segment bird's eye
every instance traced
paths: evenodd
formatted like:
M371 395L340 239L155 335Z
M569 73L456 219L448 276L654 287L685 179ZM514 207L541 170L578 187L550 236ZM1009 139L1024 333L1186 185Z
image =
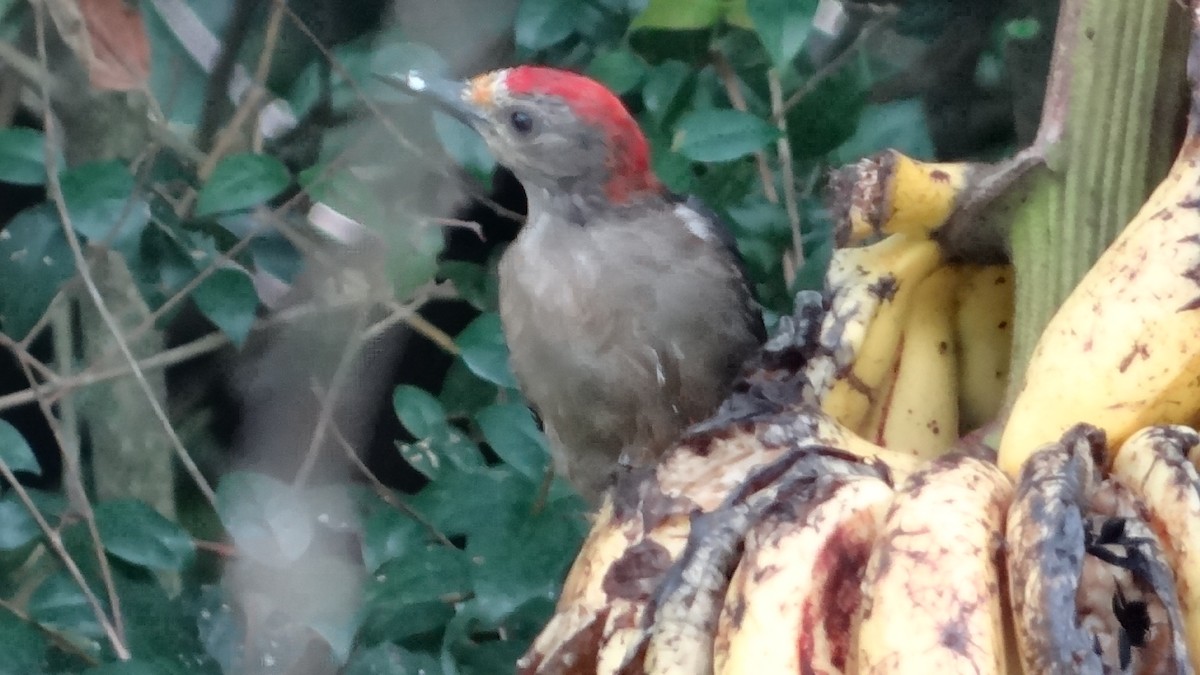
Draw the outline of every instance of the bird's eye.
M520 134L524 135L529 133L533 130L534 122L532 115L524 110L515 110L509 114L509 123L513 130Z

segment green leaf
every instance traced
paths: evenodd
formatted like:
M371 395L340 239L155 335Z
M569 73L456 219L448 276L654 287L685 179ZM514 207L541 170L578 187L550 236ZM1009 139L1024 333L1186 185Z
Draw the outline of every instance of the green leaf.
M725 4L723 0L690 0L683 2L676 0L651 0L632 22L631 30L650 28L674 30L692 30L710 28L719 23L725 11Z
M23 338L42 315L63 283L75 275L74 257L63 232L60 221L52 205L44 203L19 212L0 233L0 279L4 280L0 300L0 324L6 334L15 339Z
M29 600L27 610L31 618L42 624L81 636L96 639L103 637L103 632L89 603L79 587L65 571L59 571L49 577L35 589Z
M386 226L374 229L386 239L388 248L388 271L392 280L397 298L408 298L415 290L434 279L438 266L438 258L445 246L445 237L441 228L424 222L414 221L407 221L399 223L390 223Z
M642 96L646 109L654 120L660 124L665 124L677 116L687 104L694 89L695 77L693 70L688 64L675 60L671 60L661 63L649 71L642 92Z
M120 599L127 643L132 653L170 675L219 675L216 664L199 639L197 611L187 602L169 597L153 575L131 573L119 567L114 569L117 595ZM185 585L185 592L191 590Z
M473 176L490 189L491 177L496 165L495 160L480 134L463 123L439 111L435 111L432 117L434 129L442 145L453 159L461 166L469 171Z
M286 167L274 157L249 153L226 156L217 164L208 180L200 190L196 205L196 215L201 216L250 208L264 203L284 191L291 182L291 176Z
M43 185L46 179L45 165L45 140L43 134L39 131L27 128L0 129L0 181L22 185Z
M467 553L476 564L472 567L472 583L481 616L489 622L497 622L520 606L537 599L552 601L557 597L561 582L581 545L588 527L587 512L582 500L574 497L553 501L540 509L534 509L535 494L526 494L524 500L512 503L508 510L489 512L491 527L475 530L467 539Z
M833 74L823 79L787 112L788 132L793 154L797 159L822 157L839 146L856 133L867 98L869 83L864 60L860 57Z
M518 403L492 405L476 413L475 420L492 450L503 460L523 475L535 482L541 481L544 477L550 460L549 450L545 436L537 427L532 414L526 406Z
M688 112L680 121L676 128L673 149L691 160L701 162L717 162L734 160L761 149L780 135L778 129L767 122L747 112L724 109L709 109Z
M269 476L248 472L233 472L223 478L217 490L217 512L222 524L233 539L239 552L267 565L278 567L296 560L307 551L314 535L312 520L301 494L285 484Z
M150 219L150 205L139 195L135 194L136 187L134 178L125 165L117 161L88 163L65 171L61 178L63 196L74 230L94 243L112 242L122 249L135 245Z
M485 466L484 459L476 445L454 427L447 424L445 428L438 430L431 436L414 443L402 443L397 446L404 460L430 480L437 480L449 467L461 471L470 471Z
M870 105L863 109L856 133L835 150L834 161L845 164L890 148L895 149L910 157L921 159L931 159L935 153L924 105L919 97Z
M487 381L506 388L516 388L517 382L509 366L508 351L504 338L498 313L489 312L481 315L469 324L456 338L456 344L460 350L459 357L474 374Z
M517 45L529 51L537 51L554 45L564 40L574 32L576 18L581 10L579 0L521 0L514 20L514 31Z
M450 415L457 417L468 417L479 409L494 402L499 390L495 385L481 380L473 374L462 360L456 358L451 364L443 380L439 398Z
M356 652L342 671L340 675L441 675L443 671L441 663L437 657L431 654L406 650L393 644L387 642Z
M244 343L255 321L258 302L258 297L252 281L247 273L238 268L224 267L214 271L197 286L192 294L192 298L199 310L221 330L226 334L235 345L240 346Z
M0 460L4 461L12 471L24 471L37 474L41 473L40 466L29 444L18 430L7 421L0 419Z
M812 25L812 19L816 10L817 0L746 0L746 10L754 24L755 30L776 67L785 67L804 44Z
M395 390L393 396L393 406L398 417L407 430L416 438L428 438L448 427L446 412L439 401L423 389L410 385L400 385Z
M22 547L40 536L41 532L36 522L25 506L14 495L10 494L0 500L0 551L11 551Z
M647 64L635 54L626 49L619 49L598 54L591 62L586 70L586 74L604 84L610 89L619 95L623 95L635 89L645 79L647 72Z
M0 652L3 656L0 660L0 675L36 675L42 672L42 665L47 643L45 636L31 624L17 617L6 609L0 609Z
M366 589L364 615L359 641L369 645L385 641L397 641L441 628L454 615L453 602L469 594L469 560L463 551L439 545L428 545L405 551L404 555L389 560L375 571Z
M147 568L178 571L192 559L194 552L193 540L189 533L175 523L167 519L145 503L134 499L124 499L99 503L95 508L96 522L104 548L113 555L131 564Z
M131 659L127 661L119 661L102 665L83 671L82 675L174 675L172 670L153 662L139 659Z
M373 571L388 560L405 555L414 548L426 546L429 542L429 535L425 527L407 514L394 509L387 509L372 515L365 524L362 542L362 552L364 565L367 571Z
M455 290L462 299L481 311L493 310L497 305L497 294L498 286L494 281L494 275L481 265L470 262L458 260L443 260L439 267L438 276L453 282Z
M420 388L408 385L402 385L396 388L393 398L394 408L400 420L418 442L407 444L398 444L398 449L407 462L429 479L436 479L448 465L463 470L469 470L484 466L483 459L477 447L459 431L448 423L445 410L437 399Z

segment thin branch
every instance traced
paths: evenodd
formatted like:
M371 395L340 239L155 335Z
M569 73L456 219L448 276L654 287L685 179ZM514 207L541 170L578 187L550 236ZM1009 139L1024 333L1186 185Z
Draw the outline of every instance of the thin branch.
M211 505L215 508L216 498L215 493L183 445L140 367L115 318L108 308L93 278L88 262L73 228L71 217L64 200L54 150L61 142L56 121L51 113L49 91L43 83L42 93L45 109L43 113L43 124L46 137L45 156L47 179L47 192L62 222L62 229L88 294L95 305L100 316L112 334L122 354L130 365L134 376L146 397L152 411L163 427L181 462ZM44 24L44 6L38 3L35 15L35 21L39 61L45 66L48 62L46 52Z
M97 597L90 588L78 566L65 548L57 531L51 527L30 497L24 486L20 484L7 462L0 458L0 474L9 484L46 538L50 547L63 564L70 576L80 589L118 658L123 661L128 660L131 655Z
M398 497L374 475L359 456L355 449L345 437L338 424L334 421L329 428L336 442L341 446L349 460L371 485L374 492L385 502L391 506L403 512L427 530L432 537L444 546L450 547L454 546L447 536L439 530L424 516ZM315 394L320 398L320 390L314 390Z
M76 441L73 436L70 441L45 398L38 397L36 401L56 443L63 461L63 475L68 501L72 508L80 513L88 524L89 532L93 537L93 551L97 557L103 583L113 611L110 640L115 637L114 650L120 653L118 646L124 642L123 623L120 618L120 607L107 557L95 531L95 516L83 486L77 446L70 444ZM70 570L78 567L60 542L49 536L58 537L58 529L50 527L42 515L31 502L23 499L23 503L47 536L51 547L60 558L86 596L92 593L81 573L77 575ZM28 381L33 382L34 377L30 364L34 360L27 350L3 336L19 362ZM110 620L97 600L93 607L103 627ZM17 484L14 477L5 473L5 477L19 492L25 489Z
M273 7L265 30L263 47L260 53L255 75L255 85L240 102L231 120L218 135L212 149L197 169L198 178L202 181L207 180L217 164L232 148L242 128L249 119L257 113L265 97L265 83L278 39L282 20L284 4L283 0L274 0ZM184 198L178 207L177 213L181 215L189 213L198 195L198 191L191 191Z
M786 118L783 112L782 90L778 72L774 69L770 69L767 74L770 97L773 115L780 133L779 139L776 144L781 173L785 207L792 233L794 258L792 262L794 269L798 269L804 264L804 257L800 217L792 156Z
M239 555L237 549L232 545L222 542L217 542L204 540L194 539L193 543L196 549L216 554L222 557L229 558L235 557Z
M13 602L0 598L0 608L9 612L22 621L28 623L47 636L59 650L72 655L82 660L89 666L97 666L102 663L98 658L76 644L65 634L58 631L35 620Z
M894 10L887 10L879 9L880 15L864 25L855 37L852 43L831 60L827 62L815 72L794 92L786 99L775 114L777 118L782 118L794 107L815 91L820 85L839 71L854 58L858 55L859 51L873 39L878 31L886 25L894 14Z
M33 402L41 395L52 401L75 390L127 375L133 371L127 363L110 369L94 372L85 371L66 377L57 378L51 382L32 386L27 389L0 397L0 412ZM217 350L229 344L229 338L222 333L213 333L196 340L138 361L138 365L144 373L178 364ZM20 348L18 343L14 343L0 333L0 343L10 348Z
M724 87L728 98L735 109L745 113L748 109L747 103L743 94L735 71L725 55L718 50L713 49L710 55L716 73ZM778 204L779 198L776 190L774 176L768 163L765 151L759 150L754 153L756 165L767 201L772 204Z
M364 307L357 318L349 339L343 349L337 365L331 377L326 395L322 401L310 443L292 484L294 488L300 488L306 484L318 457L334 414L337 400L340 396L354 368L355 357L359 354L362 344L361 334L368 307ZM314 387L319 386L314 381Z

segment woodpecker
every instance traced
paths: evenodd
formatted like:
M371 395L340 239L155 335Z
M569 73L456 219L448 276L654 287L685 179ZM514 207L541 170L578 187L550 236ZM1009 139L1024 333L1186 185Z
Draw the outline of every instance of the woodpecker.
M666 190L651 169L649 145L633 117L616 95L592 78L548 67L520 66L482 74L464 82L432 78L416 72L385 77L401 88L425 97L481 134L498 162L508 168L523 185L528 201L527 220L499 264L499 310L513 370L522 392L541 419L553 450L555 469L594 504L618 467L646 465L671 446L685 427L710 415L727 395L742 364L765 340L764 325L731 235L717 216L694 198L679 198Z

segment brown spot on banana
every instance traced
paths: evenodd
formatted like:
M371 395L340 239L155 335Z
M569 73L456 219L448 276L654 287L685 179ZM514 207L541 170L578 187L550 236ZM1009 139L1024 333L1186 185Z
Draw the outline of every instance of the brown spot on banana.
M1012 612L1022 665L1026 672L1061 674L1087 672L1190 673L1182 637L1182 621L1171 574L1154 534L1141 517L1134 496L1118 482L1103 481L1096 464L1104 459L1105 438L1097 428L1079 424L1067 432L1059 442L1044 446L1032 455L1021 470L1007 525L1007 569Z
M1001 549L1004 517L1013 493L1009 480L992 463L957 454L939 458L911 476L896 493L863 579L864 597L854 635L852 672L863 674L901 672L918 664L921 672L954 672L1005 673L1005 639L1003 627L1003 591L997 553Z
M1174 571L1180 607L1183 614L1186 639L1193 669L1200 669L1200 476L1187 454L1200 448L1200 434L1186 426L1158 426L1145 429L1132 436L1120 448L1112 462L1112 476L1130 488L1144 504L1150 526L1163 543L1170 568Z

